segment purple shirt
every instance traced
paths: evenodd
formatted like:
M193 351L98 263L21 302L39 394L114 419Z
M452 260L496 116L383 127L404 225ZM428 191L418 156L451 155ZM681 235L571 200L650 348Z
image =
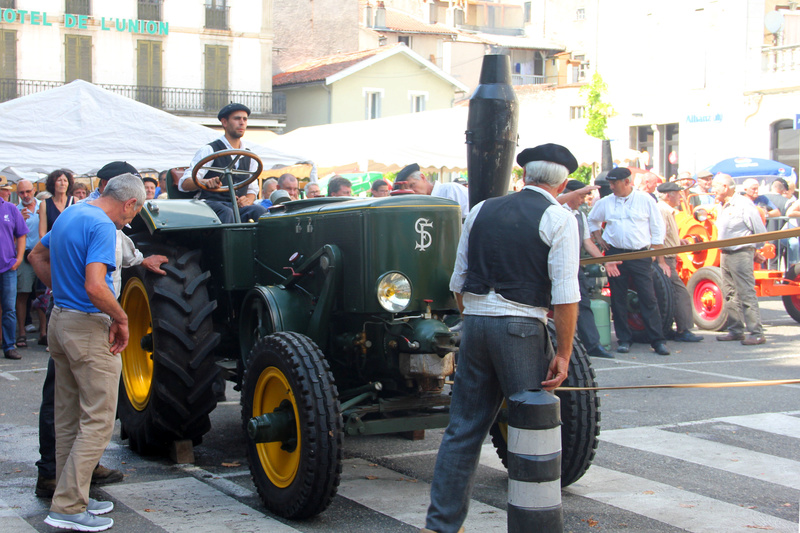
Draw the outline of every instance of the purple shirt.
M16 243L15 239L27 234L29 230L22 215L15 204L7 202L0 198L0 274L9 271L16 261L17 257Z

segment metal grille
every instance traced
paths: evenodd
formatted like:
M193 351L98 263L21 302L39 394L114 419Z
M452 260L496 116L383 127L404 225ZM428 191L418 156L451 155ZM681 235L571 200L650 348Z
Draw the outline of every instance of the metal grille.
M210 110L215 114L222 105L232 101L244 104L252 110L251 116L260 116L285 115L286 111L285 95L252 91L220 91L200 89L97 84L97 86L118 94L169 112L191 115L206 115ZM6 79L0 78L0 101L10 100L15 96L24 96L64 85L63 82ZM207 105L207 99L215 104L213 108Z

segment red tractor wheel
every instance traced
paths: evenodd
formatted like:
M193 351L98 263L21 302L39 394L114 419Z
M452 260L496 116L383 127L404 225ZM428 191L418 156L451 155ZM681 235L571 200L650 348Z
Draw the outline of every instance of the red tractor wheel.
M717 331L721 330L726 324L728 316L728 311L722 288L722 274L719 267L703 267L693 274L688 283L687 289L692 299L693 317L695 323L702 329Z
M800 322L800 286L797 287L799 294L787 295L782 296L784 306L787 312L795 321ZM786 279L791 281L800 282L800 264L796 264L789 267L789 268L785 275Z

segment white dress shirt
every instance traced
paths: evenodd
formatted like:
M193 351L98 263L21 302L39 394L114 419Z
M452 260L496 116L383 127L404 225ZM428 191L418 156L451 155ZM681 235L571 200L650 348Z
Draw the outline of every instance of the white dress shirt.
M602 237L608 244L616 248L626 250L636 250L664 244L665 228L662 216L657 207L656 201L647 193L634 189L627 197L620 197L613 195L606 196L596 202L588 217L589 227L591 232L602 229L602 222L606 223Z
M469 197L467 188L457 183L439 183L438 181L434 183L431 196L445 198L458 202L461 207L461 212L462 220L469 215Z
M214 153L214 149L210 144L206 144L197 151L184 174L179 181L179 190L185 192L193 192L185 190L183 186L186 179L191 180L192 169L196 166L196 164L204 158ZM247 186L247 194L254 194L257 198L259 190L258 180L255 180ZM223 141L227 150L234 149L224 135L218 139ZM251 158L250 165L250 170L254 172L258 169L258 164L255 160ZM197 174L199 179L204 177L208 170L200 169ZM240 150L245 150L246 148L244 141L241 140ZM212 160L207 166L214 166L214 161ZM222 185L225 186L224 179Z
M539 237L551 248L548 257L548 271L551 282L551 303L555 305L573 303L580 301L578 281L579 255L579 245L577 221L568 210L563 209L554 197L542 189L534 186L527 186L523 188L532 190L542 195L553 204L545 210L539 225ZM467 292L463 293L464 314L487 316L524 316L538 318L546 323L549 309L526 305L506 299L491 289L487 295L479 295ZM461 293L465 282L468 268L468 260L469 234L484 202L480 202L471 211L464 225L460 240L453 274L450 283L451 292Z

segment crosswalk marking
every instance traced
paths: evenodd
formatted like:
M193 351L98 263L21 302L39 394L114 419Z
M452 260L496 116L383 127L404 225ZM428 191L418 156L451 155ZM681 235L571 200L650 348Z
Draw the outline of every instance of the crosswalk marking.
M430 486L425 483L410 479L395 471L369 463L361 458L344 461L342 477L339 494L366 507L415 527L423 527L429 503ZM474 500L470 504L470 510L464 526L467 531L495 532L501 533L506 531L507 524L506 511Z
M745 415L717 418L716 421L722 422L726 422L748 428L776 434L800 439L800 418L779 413L763 413L754 415Z
M187 533L201 531L205 533L216 533L233 532L240 533L269 531L273 533L290 533L299 531L239 502L204 483L191 477L167 480L107 486L104 490L146 519L172 533Z
M600 440L622 446L661 455L704 466L800 490L800 463L786 459L725 444L715 442L652 427L615 430L602 432Z
M23 520L4 500L0 499L0 530L4 533L27 533L36 532L36 529Z
M679 489L665 484L593 465L579 481L564 490L568 492L632 512L694 533L743 532L751 532L759 530L792 533L797 531L797 524L752 510Z

